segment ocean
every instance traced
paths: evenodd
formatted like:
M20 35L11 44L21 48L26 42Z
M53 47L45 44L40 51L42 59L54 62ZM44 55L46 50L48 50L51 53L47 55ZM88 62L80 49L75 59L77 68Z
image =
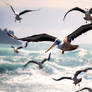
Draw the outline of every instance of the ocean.
M88 67L92 67L92 45L85 44L79 45L79 48L73 51L65 52L63 55L60 50L55 47L47 53L45 53L45 52L52 43L44 42L38 42L40 43L32 42L34 43L29 43L28 47L23 49L19 49L20 53L14 53L13 49L12 49L10 44L0 44L0 92L75 92L80 89L84 87L88 87L92 88L92 72L90 69L89 71L85 73L81 73L78 77L82 77L82 81L80 84L80 86L76 85L76 87L73 83L73 81L69 80L54 81L52 78L59 78L63 76L69 76L73 77L73 76L77 70L84 69ZM43 60L44 58L48 58L48 56L51 51L51 57L50 61L46 61L43 65L43 69L39 69L38 65L30 63L27 67L24 67L24 64L28 62L30 60L34 60L39 62ZM85 92L89 92L87 91L82 91Z

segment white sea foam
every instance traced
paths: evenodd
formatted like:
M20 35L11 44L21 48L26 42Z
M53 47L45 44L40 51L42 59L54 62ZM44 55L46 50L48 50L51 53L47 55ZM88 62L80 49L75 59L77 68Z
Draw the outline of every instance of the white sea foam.
M30 86L32 88L33 92L43 92L44 89L44 92L53 92L51 91L56 92L62 92L60 91L65 92L73 92L77 90L79 90L79 88L82 88L86 86L91 87L92 87L92 84L90 79L84 79L83 76L81 76L83 79L81 83L80 82L81 86L80 87L76 86L74 86L73 81L69 80L55 81L51 78L60 78L62 76L73 76L73 71L71 74L71 71L69 71L70 73L61 72L61 74L59 75L53 74L49 75L43 71L41 70L34 70L30 69L30 70L32 73L32 75L28 74L18 75L20 76L15 76L15 77L13 76L10 80L6 81L6 83L11 84L23 85L24 83L26 86L26 87ZM77 70L76 68L75 70ZM20 90L18 91L20 92ZM37 90L38 89L40 90Z
M14 74L7 72L7 76L5 73L0 75L0 76L4 76L4 78L0 77L1 78L0 83L1 81L0 86L4 91L9 92L74 92L77 90L86 86L87 87L92 87L92 72L91 70L86 73L82 73L77 77L82 77L83 79L81 83L80 82L81 86L80 87L78 86L74 86L73 81L69 80L55 81L51 78L59 78L63 76L69 76L73 77L73 76L77 70L84 69L88 67L91 67L92 65L91 60L92 62L91 54L91 50L83 48L81 50L81 48L75 51L70 52L66 52L64 53L66 54L62 55L60 50L56 48L53 49L47 53L44 53L46 49L47 48L41 48L39 44L35 46L32 44L31 47L34 46L32 49L26 48L28 49L21 49L19 54L13 54L10 58L11 52L7 53L7 55L5 56L0 56L0 63L7 63L5 62L16 65L18 64L22 66L27 62L30 60L42 61L44 58L48 58L49 53L51 52L51 57L50 61L45 62L43 65L44 68L39 70L39 69L38 65L34 64L29 64L26 68L22 67L17 68L15 71L12 71L13 73ZM35 50L34 48L39 48ZM7 50L6 48L5 50ZM3 82L3 86L2 84ZM9 91L6 91L7 90Z
M83 49L80 49L79 54L78 52L78 56L83 57L87 54L87 50Z

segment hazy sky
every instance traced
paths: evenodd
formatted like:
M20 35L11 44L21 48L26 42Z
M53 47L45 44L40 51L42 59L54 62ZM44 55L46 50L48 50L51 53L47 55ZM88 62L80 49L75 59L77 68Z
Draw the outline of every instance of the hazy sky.
M81 13L77 11L72 11L74 12L69 13L65 20L66 21L63 21L63 17L66 12L70 9L78 6L79 7L84 9L87 8L91 8L92 4L92 1L90 0L0 0L0 28L4 29L5 28L12 30L13 30L18 37L24 37L32 35L32 34L45 33L51 34L60 38L63 37L72 32L82 25L86 24L85 23L84 19L83 21L84 14ZM13 15L13 13L9 6L6 5L2 2L4 1L10 3L12 5L16 11L21 12L22 10L29 9L41 9L40 11L32 12L25 14L21 16L24 19L20 22L22 23L14 22ZM84 34L76 39L75 39L74 43L79 43L77 44L86 43L90 43L91 45L92 35L92 31L91 31Z

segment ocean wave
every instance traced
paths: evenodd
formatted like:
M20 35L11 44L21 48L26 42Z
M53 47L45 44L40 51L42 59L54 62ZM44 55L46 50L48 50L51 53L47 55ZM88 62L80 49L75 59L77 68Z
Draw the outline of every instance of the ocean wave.
M0 49L1 53L0 51L0 86L2 86L4 90L4 92L6 88L7 92L45 92L69 92L74 92L79 89L79 86L75 87L72 81L70 80L65 80L57 82L52 79L53 78L58 78L62 76L73 76L77 70L84 69L92 66L92 52L90 47L86 46L86 48L82 46L82 47L76 50L68 52L65 52L65 54L62 54L60 50L56 48L53 49L47 53L44 53L45 51L48 47L48 44L46 44L47 47L43 47L45 46L45 44L44 42L44 46L39 44L36 44L35 42L35 47L33 43L29 45L31 46L30 47L23 49L21 49L19 54L14 53L12 49L7 49L7 46L2 49ZM77 77L81 77L83 78L80 88L81 88L85 86L91 87L92 85L91 80L92 82L92 72L91 70L86 73L82 73ZM51 59L43 64L43 69L39 69L38 65L34 64L30 64L25 68L24 69L23 65L30 60L35 60L39 62L43 60L44 58L48 58L48 56L51 51ZM4 76L3 79L2 81L2 76ZM2 82L4 84L2 85L1 84Z

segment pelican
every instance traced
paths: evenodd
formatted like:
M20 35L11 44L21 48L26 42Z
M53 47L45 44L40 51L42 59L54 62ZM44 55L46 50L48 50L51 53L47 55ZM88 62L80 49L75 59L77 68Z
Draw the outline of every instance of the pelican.
M67 36L63 39L61 40L54 36L44 33L30 36L22 38L19 38L14 35L13 35L8 32L6 33L12 38L18 40L31 42L35 42L48 41L55 42L49 47L51 48L49 48L44 52L47 52L56 45L58 46L58 50L59 48L62 52L63 55L64 53L64 51L70 51L74 50L78 48L78 45L72 45L71 42L72 41L77 37L88 31L92 29L92 24L91 23L89 24L83 25L81 26L76 30Z
M85 8L85 10L82 9L78 7L75 7L71 9L64 15L63 21L65 19L66 15L70 12L74 10L79 11L80 11L80 12L85 14L84 20L86 20L86 24L88 20L89 21L92 23L92 15L91 17L92 12L92 8L89 9Z
M15 23L17 21L21 22L22 18L20 16L26 13L36 11L40 10L41 9L33 10L25 10L21 12L16 12L12 6L13 5L11 5L7 3L5 4L9 5L14 14Z
M89 24L83 25L78 28L78 29L71 33L67 36L61 41L57 39L54 41L54 43L44 52L47 52L56 45L58 45L58 48L62 50L62 54L64 54L64 51L70 51L74 50L78 48L78 45L72 45L71 42L72 41L79 36L88 31L92 29L92 24L91 23Z
M41 62L39 62L32 60L27 62L24 66L25 68L29 63L33 63L39 65L39 69L42 69L44 67L42 65L48 60L49 61L51 56L51 52L48 57L48 58L43 59Z
M92 70L92 68L87 68L85 69L84 69L76 71L76 73L75 73L73 78L71 77L62 77L58 79L54 79L53 77L53 80L58 81L65 79L69 79L74 81L73 84L75 84L75 85L80 83L82 80L82 78L77 78L80 73L83 72L87 72L88 70Z
M89 90L87 91L92 92L92 89L88 87L85 87L75 92L79 92L85 90Z
M27 47L28 43L27 41L25 44L25 46L21 46L17 47L11 46L11 49L12 47L15 53L19 53L18 49L25 48Z

